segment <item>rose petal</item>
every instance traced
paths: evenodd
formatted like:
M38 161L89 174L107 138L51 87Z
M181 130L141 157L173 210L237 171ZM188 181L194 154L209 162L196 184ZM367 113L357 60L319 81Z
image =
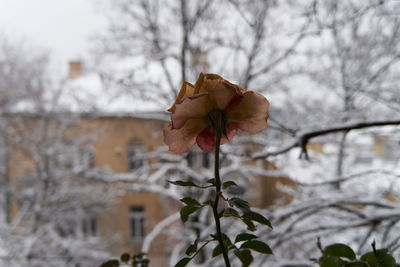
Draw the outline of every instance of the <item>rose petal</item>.
M173 106L168 110L172 112L171 117L171 124L164 129L164 140L172 152L177 153L185 153L196 141L203 151L210 152L214 150L215 144L215 134L212 129L208 128L206 117L212 110L217 109L222 111L226 114L227 122L226 136L221 136L221 144L225 143L233 138L239 129L243 130L251 134L257 133L261 131L267 126L267 122L269 109L269 103L267 99L258 93L246 91L238 86L225 80L221 76L214 74L208 74L200 73L199 77L195 85L185 82L182 87Z
M193 95L194 93L194 86L191 84L185 81L182 86L174 103L168 111L173 112L175 111L175 104L182 101L185 98Z
M240 89L240 87L234 85L228 82L223 80L224 81L219 81L217 84L214 88L212 92L213 97L216 104L217 108L223 110L232 108L240 103L243 97L243 95Z
M196 142L201 149L205 152L209 153L214 151L216 143L215 142L215 133L209 128L207 128L200 132L196 139ZM235 123L230 123L227 128L226 131L228 138L228 139L224 136L222 136L221 141L221 145L225 143L229 140L230 141L236 134L238 130L238 125Z
M220 84L225 82L230 83L226 81L222 78L222 77L216 74L206 74L200 73L199 77L194 86L195 88L195 93L209 92L213 97L212 91L213 92L216 87Z
M237 133L239 128L237 123L229 123L226 129L226 132L228 139L224 136L222 136L221 140L221 144L223 144L227 142L232 140L233 138Z
M206 128L201 132L197 135L196 142L201 149L205 152L210 152L214 151L215 145L215 134L210 128Z
M185 124L187 120L194 118L205 118L208 113L213 109L213 104L210 99L208 93L204 93L200 94L194 95L193 96L185 98L182 102L175 105L175 110L171 116L172 125L172 129L179 129Z
M229 82L225 80L220 76L216 74L206 74L200 73L199 77L194 86L195 94L205 92L209 92L212 99L215 103L215 108L223 110L227 108L230 104L236 104L240 102L240 98L242 97L245 90L236 85Z
M195 144L197 135L207 127L206 123L205 123L204 119L189 119L182 128L178 129L172 129L172 125L170 124L164 128L164 143L169 146L170 151L177 154L181 154L186 152Z
M223 79L221 76L214 74L208 74L200 73L200 74L194 86L195 94L203 92L211 92L212 90L216 85L218 81L223 81Z
M195 84L194 85L195 90L194 93L196 94L200 92L200 88L201 88L204 81L205 75L205 74L201 72L199 75L199 76Z
M242 100L237 106L227 111L228 122L237 122L238 128L251 134L255 134L263 130L267 126L267 122L269 109L269 103L267 99L262 95L251 91L246 91Z

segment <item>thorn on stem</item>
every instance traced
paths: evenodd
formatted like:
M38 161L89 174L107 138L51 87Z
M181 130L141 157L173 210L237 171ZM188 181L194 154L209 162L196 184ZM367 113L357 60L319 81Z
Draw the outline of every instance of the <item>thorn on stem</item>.
M376 255L377 254L376 247L376 243L374 239L372 243L371 244L371 245L373 249L374 254Z

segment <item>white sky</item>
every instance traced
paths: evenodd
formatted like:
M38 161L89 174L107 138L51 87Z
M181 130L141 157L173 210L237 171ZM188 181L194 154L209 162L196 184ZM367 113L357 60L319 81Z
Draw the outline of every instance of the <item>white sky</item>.
M89 38L97 31L104 29L106 25L106 18L96 5L96 0L0 0L0 34L5 32L8 37L19 39L23 38L27 39L28 43L32 43L36 46L44 48L49 51L52 59L53 66L61 71L66 70L67 62L71 60L81 59L85 56L90 46Z

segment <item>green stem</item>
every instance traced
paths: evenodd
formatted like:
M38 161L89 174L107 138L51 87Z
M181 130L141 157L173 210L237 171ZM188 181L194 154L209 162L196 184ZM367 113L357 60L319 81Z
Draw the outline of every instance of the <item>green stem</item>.
M223 256L225 261L226 267L231 267L226 247L225 246L222 237L222 235L220 223L220 218L218 213L219 197L220 199L221 189L221 182L219 174L219 154L221 135L222 134L220 130L217 130L216 136L215 155L215 171L214 169L215 177L215 188L216 186L215 199L213 205L213 211L216 227L216 233L218 241L222 251Z

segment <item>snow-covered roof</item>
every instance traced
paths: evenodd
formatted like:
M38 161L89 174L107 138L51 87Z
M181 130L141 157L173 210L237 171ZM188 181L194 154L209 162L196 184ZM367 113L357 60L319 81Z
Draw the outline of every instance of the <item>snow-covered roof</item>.
M168 107L160 107L153 103L147 102L129 95L130 93L122 94L118 91L111 88L106 88L103 84L98 74L94 73L86 73L75 79L67 81L58 99L59 106L64 110L81 113L96 113L106 115L126 116L131 114L151 112L160 113L165 112Z

